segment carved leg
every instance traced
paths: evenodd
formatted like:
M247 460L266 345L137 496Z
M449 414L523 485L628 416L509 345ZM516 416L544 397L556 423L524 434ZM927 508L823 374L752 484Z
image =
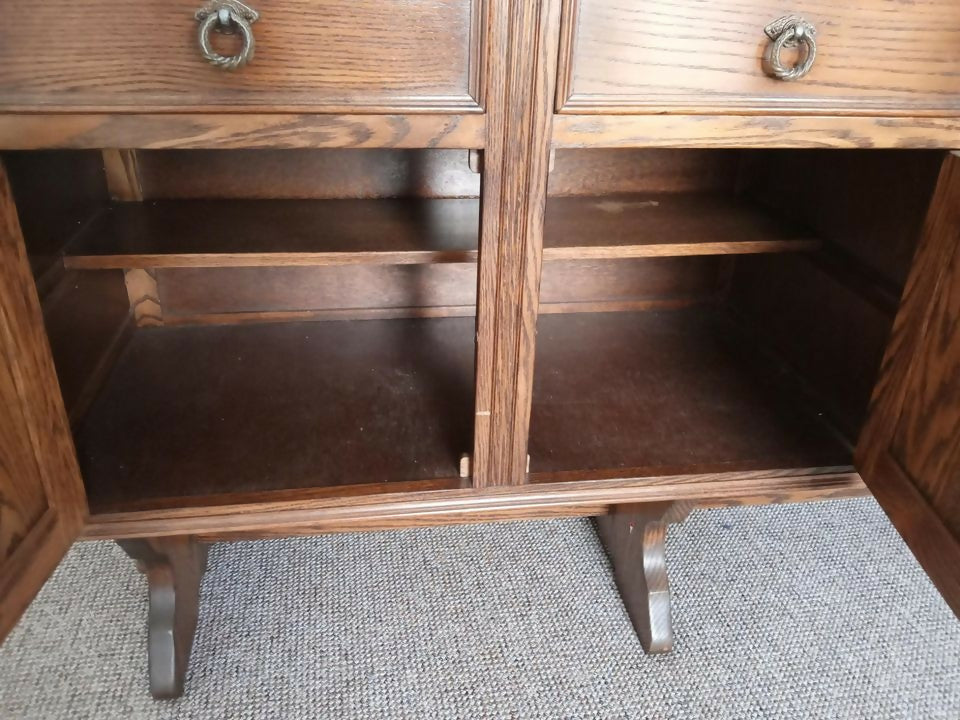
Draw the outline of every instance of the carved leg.
M190 537L167 537L117 541L124 551L136 561L139 569L147 576L149 588L148 650L150 691L155 698L164 699L181 696L198 617L200 583L206 567L207 546Z
M669 652L673 645L670 597L665 558L665 542L667 523L683 521L693 507L691 503L657 503L615 506L610 514L596 518L597 531L611 562L617 586L629 615L645 651L649 653Z

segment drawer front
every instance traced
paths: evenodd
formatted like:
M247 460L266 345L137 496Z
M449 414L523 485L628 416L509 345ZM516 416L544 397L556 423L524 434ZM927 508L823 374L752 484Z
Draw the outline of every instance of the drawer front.
M167 0L145 4L128 0L3 0L0 24L0 110L82 110L213 111L229 109L347 112L354 110L371 112L434 111L467 112L480 110L482 0L247 0L260 16L250 25L255 41L255 55L248 65L228 71L208 63L201 54L196 13L207 0ZM225 35L216 27L210 33L212 49L225 57L236 55L242 49L241 34Z
M558 110L575 113L606 112L635 113L675 109L679 111L776 111L908 114L960 110L960 3L955 0L800 0L778 1L743 0L564 0L558 83ZM761 59L770 43L764 27L787 14L801 16L815 27L816 56L809 74L799 80L785 81L767 75ZM803 59L799 50L784 49L782 56L786 68Z

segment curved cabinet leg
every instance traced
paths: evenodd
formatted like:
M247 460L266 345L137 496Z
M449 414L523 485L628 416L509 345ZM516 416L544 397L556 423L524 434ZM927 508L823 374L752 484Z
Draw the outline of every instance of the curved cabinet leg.
M647 504L615 506L610 514L596 518L597 531L610 559L618 589L644 650L649 653L669 652L673 645L673 637L669 588L665 557L665 543L667 523L683 521L693 507L691 503L652 503Z
M119 545L136 561L139 568L147 576L149 588L148 651L150 692L156 699L177 698L182 694L185 676L198 618L200 583L206 567L207 546L190 537L169 537L118 541Z

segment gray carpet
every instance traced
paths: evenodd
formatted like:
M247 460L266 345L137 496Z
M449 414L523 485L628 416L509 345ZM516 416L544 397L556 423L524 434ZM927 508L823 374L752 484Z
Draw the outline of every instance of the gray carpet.
M216 546L203 587L201 620L185 697L175 702L153 702L146 693L145 581L112 543L78 544L0 651L0 718L76 719L81 718L378 718L870 718L960 719L960 626L871 499L795 506L698 511L670 532L668 550L675 601L676 651L669 656L645 658L618 599L605 556L587 520L555 521L333 536Z

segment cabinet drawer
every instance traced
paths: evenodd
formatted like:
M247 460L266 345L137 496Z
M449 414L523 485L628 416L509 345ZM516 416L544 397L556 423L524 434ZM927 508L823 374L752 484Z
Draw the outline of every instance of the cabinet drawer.
M960 110L960 4L953 0L926 0L914 3L897 0L794 0L790 2L762 0L564 0L557 109L571 113L670 111L779 111L910 114ZM809 74L792 82L777 79L765 73L762 58L771 41L764 32L769 23L788 15L800 16L815 26L816 55ZM804 56L798 49L785 49L781 55L787 69Z
M200 54L198 11L207 0L171 0L146 4L125 0L44 0L4 0L0 28L0 110L226 110L230 109L346 112L439 111L463 112L480 111L481 24L482 0L247 0L260 16L249 25L255 39L255 57L246 65L230 71L213 66ZM237 55L242 48L241 33L224 34L216 23L210 33L212 49L225 57Z

